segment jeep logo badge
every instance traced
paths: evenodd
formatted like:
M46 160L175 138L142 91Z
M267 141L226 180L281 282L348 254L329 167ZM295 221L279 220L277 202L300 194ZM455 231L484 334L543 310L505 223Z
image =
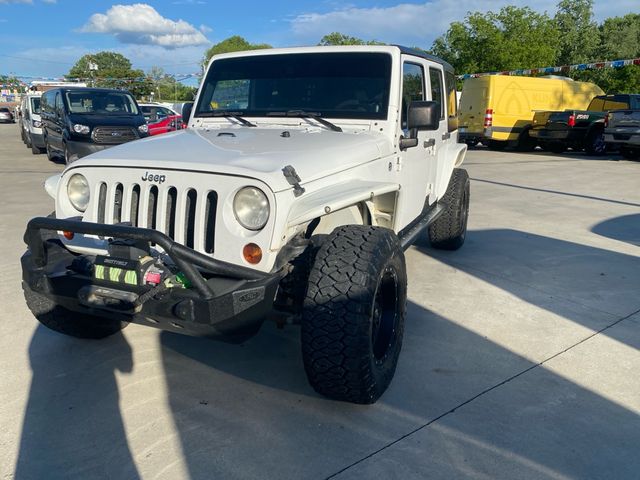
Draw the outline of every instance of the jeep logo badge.
M161 184L165 182L167 176L163 175L153 174L149 172L145 172L144 176L141 177L142 181L154 182L157 183Z
M122 136L121 135L121 133L116 131L112 131L114 132L111 132L111 136L116 137Z

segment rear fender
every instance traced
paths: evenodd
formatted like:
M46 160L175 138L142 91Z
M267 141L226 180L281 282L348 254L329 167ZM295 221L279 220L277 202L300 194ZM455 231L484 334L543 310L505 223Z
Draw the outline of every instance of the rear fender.
M447 146L447 151L443 153L445 158L442 162L442 167L438 169L435 191L436 198L439 199L443 197L448 187L451 176L454 168L460 167L464 161L468 146L460 143L454 143Z

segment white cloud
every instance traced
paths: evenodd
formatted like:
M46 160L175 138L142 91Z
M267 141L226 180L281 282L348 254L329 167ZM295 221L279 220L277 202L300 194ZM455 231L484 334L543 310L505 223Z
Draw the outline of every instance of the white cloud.
M206 25L202 24L199 28L200 31L206 34L207 33L212 32L212 28L211 28Z
M339 8L326 13L311 12L295 16L290 21L292 31L298 42L307 43L317 43L322 36L335 31L369 40L373 39L386 42L406 44L412 46L430 47L434 39L444 33L452 21L463 21L468 11L497 11L505 5L528 6L541 13L545 11L552 17L555 13L557 0L539 0L533 3L528 0L434 0L428 2L414 3L401 3L388 7L356 8L351 6ZM596 20L601 21L605 18L633 12L637 9L637 0L620 0L616 2L606 2L602 0L596 0L594 7Z
M209 43L204 34L192 25L182 20L174 21L161 16L153 7L147 4L135 4L131 5L114 5L104 14L98 13L91 16L88 21L80 30L81 32L113 34L120 42L131 44L156 45L166 48L176 48L188 46L204 45Z

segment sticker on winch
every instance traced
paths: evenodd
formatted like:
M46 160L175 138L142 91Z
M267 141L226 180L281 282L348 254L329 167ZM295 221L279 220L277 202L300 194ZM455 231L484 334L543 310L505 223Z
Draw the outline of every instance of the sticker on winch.
M102 265L95 265L94 273L94 277L99 280L105 280L113 282L129 284L130 285L138 285L138 278L136 270L128 270L116 267L109 267Z
M135 260L123 259L101 256L97 256L95 261L94 270L94 279L132 285L139 285L139 280L138 267L139 263Z

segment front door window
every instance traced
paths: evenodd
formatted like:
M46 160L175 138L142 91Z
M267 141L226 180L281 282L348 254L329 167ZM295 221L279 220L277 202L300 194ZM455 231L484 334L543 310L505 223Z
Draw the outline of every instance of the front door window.
M407 123L408 107L412 101L421 101L425 99L424 94L424 71L422 66L412 63L404 63L403 68L403 85L402 102L401 123L401 127L405 132L407 129Z

